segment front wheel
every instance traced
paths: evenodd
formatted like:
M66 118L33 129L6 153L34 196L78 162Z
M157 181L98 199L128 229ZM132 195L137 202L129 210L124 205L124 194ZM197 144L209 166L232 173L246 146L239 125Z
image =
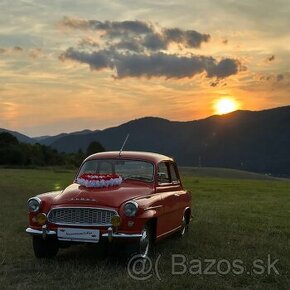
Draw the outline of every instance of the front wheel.
M142 235L139 242L139 253L142 258L146 258L147 257L152 253L153 248L153 244L152 227L151 229L150 225L145 225L141 233Z
M33 241L33 247L34 253L37 258L51 258L55 257L58 252L59 248L57 239L55 238L48 237L45 239L39 236L34 236L32 237Z
M146 224L143 229L141 233L141 236L139 240L134 242L133 244L129 244L127 248L128 253L129 257L138 259L139 258L144 259L148 257L153 251L153 232L152 228L150 224Z

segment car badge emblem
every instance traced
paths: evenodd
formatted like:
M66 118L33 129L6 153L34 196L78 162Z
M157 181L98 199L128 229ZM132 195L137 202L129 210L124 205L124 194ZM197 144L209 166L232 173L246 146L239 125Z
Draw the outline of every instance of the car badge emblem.
M96 202L96 199L92 198L71 198L71 201L77 201L92 202Z

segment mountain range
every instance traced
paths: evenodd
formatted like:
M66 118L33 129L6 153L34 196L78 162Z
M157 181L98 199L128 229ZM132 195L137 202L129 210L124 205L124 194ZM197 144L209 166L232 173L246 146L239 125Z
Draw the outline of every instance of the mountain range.
M153 117L147 117L130 121L119 126L102 130L91 131L87 130L77 132L60 134L56 136L44 136L36 138L31 138L17 132L10 132L20 140L18 141L33 143L37 142L54 148L61 152L76 152L80 149L84 151L92 141L98 141L108 150L119 150L126 136L130 134L125 150L149 151L157 152L174 157L179 164L185 166L199 166L233 168L242 169L252 171L284 175L290 175L290 106L286 106L262 111L247 111L241 110L223 115L215 115L205 119L195 121L179 122Z

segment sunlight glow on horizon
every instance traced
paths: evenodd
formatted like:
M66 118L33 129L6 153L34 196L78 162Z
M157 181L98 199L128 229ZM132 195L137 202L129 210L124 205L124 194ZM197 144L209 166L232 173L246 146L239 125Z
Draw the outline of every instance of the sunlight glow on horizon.
M237 110L239 107L238 103L236 102L234 98L230 97L224 97L226 98L222 98L216 101L215 104L214 109L215 107L215 113L219 115L226 114Z

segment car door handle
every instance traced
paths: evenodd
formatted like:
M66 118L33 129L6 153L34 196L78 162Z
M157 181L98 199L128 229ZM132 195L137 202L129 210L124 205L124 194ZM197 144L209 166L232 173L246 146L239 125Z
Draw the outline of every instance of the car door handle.
M175 193L174 196L178 196L176 197L180 196L180 193Z

